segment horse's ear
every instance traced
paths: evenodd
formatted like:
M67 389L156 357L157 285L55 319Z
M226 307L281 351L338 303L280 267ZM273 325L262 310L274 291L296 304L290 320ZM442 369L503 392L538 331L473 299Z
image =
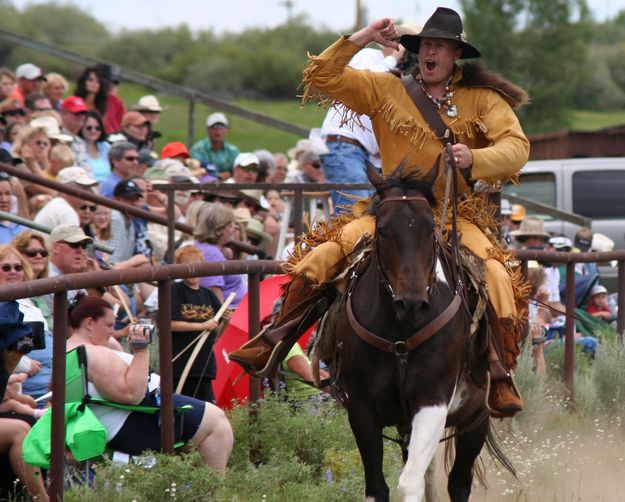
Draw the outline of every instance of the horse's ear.
M437 158L429 172L422 178L423 182L427 183L428 185L433 186L440 176L443 171L440 168L442 155L440 153Z
M382 177L381 177L376 168L372 163L367 160L366 163L367 171L367 175L370 182L377 188L383 181Z

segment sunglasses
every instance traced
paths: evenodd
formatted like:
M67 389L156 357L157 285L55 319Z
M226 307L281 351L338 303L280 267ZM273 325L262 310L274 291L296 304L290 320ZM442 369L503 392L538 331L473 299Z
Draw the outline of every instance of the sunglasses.
M137 156L127 156L123 157L123 159L129 162L137 162L139 161L139 157Z
M0 268L1 268L3 272L8 273L14 270L15 272L19 272L23 271L23 266L20 264L3 264Z
M101 131L101 127L97 126L85 126L85 130L90 131Z
M28 257L33 258L39 255L44 258L48 257L49 253L47 249L42 248L38 248L40 249L26 249L21 253Z
M70 243L65 241L61 241L65 244L74 249L79 249L79 248L84 250L86 249L88 244L87 243L83 241L83 242Z
M3 115L12 116L25 116L25 111L21 109L17 110L10 110L3 112Z
M50 145L50 143L45 141L39 140L38 140L34 143L38 146L44 146L46 147Z
M258 165L254 164L249 164L251 165L243 166L238 166L239 168L245 172L257 172L258 170Z
M85 204L79 207L83 211L90 210L88 211L95 212L97 208L97 206L95 205L91 205Z
M319 162L312 162L311 164L315 169L319 169L321 167L321 163Z

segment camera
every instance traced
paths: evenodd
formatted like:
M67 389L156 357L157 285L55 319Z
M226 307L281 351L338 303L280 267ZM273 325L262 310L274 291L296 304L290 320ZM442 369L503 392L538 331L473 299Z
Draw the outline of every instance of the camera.
M130 326L127 338L129 347L134 350L140 350L145 348L148 344L152 343L154 335L155 330L153 325L147 324L136 324ZM138 335L142 335L144 339L135 339L133 338Z
M40 321L30 321L23 324L31 328L32 334L23 337L9 345L6 349L26 354L34 350L44 349L46 346L45 342L44 323Z

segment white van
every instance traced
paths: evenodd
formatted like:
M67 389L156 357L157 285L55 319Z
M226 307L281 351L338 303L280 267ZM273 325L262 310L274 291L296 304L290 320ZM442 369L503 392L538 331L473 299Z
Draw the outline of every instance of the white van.
M625 156L611 158L587 158L535 161L528 162L520 174L520 186L505 185L502 190L502 197L509 193L527 198L569 213L574 213L591 219L593 231L608 235L615 243L615 249L625 249ZM580 226L542 214L537 215L545 219L546 230L553 233L563 234L572 239ZM528 214L536 214L535 211L528 210Z

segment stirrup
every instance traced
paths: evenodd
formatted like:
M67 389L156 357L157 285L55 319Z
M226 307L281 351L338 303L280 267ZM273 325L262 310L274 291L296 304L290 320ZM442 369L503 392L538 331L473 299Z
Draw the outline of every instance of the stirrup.
M488 412L490 417L502 419L505 418L510 418L515 415L507 414L495 409L491 408L489 404L489 400L491 388L491 374L489 370L487 372L486 388L485 399L485 406ZM517 385L512 370L508 374L508 382L518 397L522 400L520 390ZM504 381L503 379L498 381Z

